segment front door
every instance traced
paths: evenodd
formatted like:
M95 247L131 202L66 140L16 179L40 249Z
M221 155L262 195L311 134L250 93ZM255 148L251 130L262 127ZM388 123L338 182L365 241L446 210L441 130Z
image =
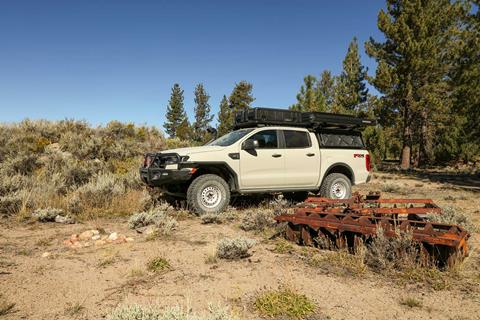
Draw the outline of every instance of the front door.
M258 147L253 150L240 150L240 175L241 189L277 189L285 186L285 157L279 148L279 138L277 130L268 130L268 129L256 133L247 139L258 141Z

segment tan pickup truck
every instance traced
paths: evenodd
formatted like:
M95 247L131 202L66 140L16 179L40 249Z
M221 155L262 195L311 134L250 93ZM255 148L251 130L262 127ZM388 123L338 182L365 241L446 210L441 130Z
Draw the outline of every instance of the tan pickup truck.
M286 115L280 119L266 120L257 114L278 113L272 118L279 118L278 112L286 113L294 111L260 108L248 110L253 113L254 121L236 116L236 125L237 129L203 146L168 150L157 153L146 153L144 164L140 169L141 179L150 186L161 188L164 193L170 196L186 199L190 209L200 214L221 212L229 205L231 195L258 193L264 194L281 192L289 199L301 201L311 192L327 197L343 199L350 197L352 185L368 182L370 175L370 156L357 129L361 125L368 125L367 120L348 116L324 114L329 118L317 126L311 125L312 121L285 121ZM288 125L274 125L276 123Z

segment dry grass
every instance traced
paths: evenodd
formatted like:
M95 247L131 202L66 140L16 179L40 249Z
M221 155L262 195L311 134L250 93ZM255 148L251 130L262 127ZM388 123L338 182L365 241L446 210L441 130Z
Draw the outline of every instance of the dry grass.
M421 308L422 306L422 302L419 300L413 297L403 297L405 298L401 298L399 302L400 305L406 306L410 308Z
M254 304L255 309L260 315L275 318L287 317L297 319L304 319L305 317L314 313L316 309L315 303L306 296L297 292L290 288L283 287L276 290L268 291L260 293L255 299Z
M83 313L85 309L85 308L83 305L83 303L76 302L74 303L68 303L64 311L64 315L71 317L76 317Z
M364 261L365 257L363 251L353 255L346 250L340 250L338 251L325 251L318 254L306 254L306 260L308 265L322 270L327 273L332 273L341 276L351 276L355 277L360 276L366 273L368 269Z
M158 256L153 258L152 258L148 261L146 266L148 270L154 273L158 273L166 271L171 269L170 263L165 258Z
M0 295L0 316L3 316L13 312L14 311L15 303L13 303L9 301L1 294Z

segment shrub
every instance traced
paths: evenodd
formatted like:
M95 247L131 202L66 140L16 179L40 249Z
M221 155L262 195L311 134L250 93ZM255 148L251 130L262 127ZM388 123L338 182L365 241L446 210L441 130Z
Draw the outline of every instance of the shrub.
M422 302L413 297L405 297L399 300L400 305L402 305L406 306L410 308L418 308L422 307Z
M18 213L20 210L22 206L23 202L23 197L20 192L14 192L16 193L11 193L4 196L0 196L0 213L7 214L7 215L14 214Z
M208 213L203 215L202 214L201 219L203 224L220 224L224 222L224 219L222 215L220 214Z
M250 256L248 250L254 246L256 242L254 240L241 237L240 238L228 239L221 239L217 245L217 249L216 254L219 258L232 260L244 258Z
M211 305L209 306L207 315L200 315L195 313L189 308L185 308L178 306L161 309L154 306L143 306L136 304L133 305L118 307L106 318L109 320L234 320L238 318L231 314L228 307Z
M162 206L156 207L148 211L133 214L130 218L128 223L129 229L135 229L143 227L154 224L158 227L170 227L170 229L174 229L178 225L175 219L169 216L167 212L169 209L168 205L164 205Z
M442 214L428 214L427 219L434 222L449 224L453 224L458 225L462 227L471 234L477 231L477 227L475 225L471 220L471 219L462 213L458 212L455 208L451 207L443 207L442 210Z
M399 193L401 191L401 187L395 184L391 183L388 183L381 186L381 190L382 192L395 193Z
M154 257L147 262L147 270L157 273L163 271L167 270L171 268L169 263L165 258L161 257Z
M306 296L298 293L289 288L282 288L272 291L268 291L261 294L256 298L254 304L255 308L261 315L273 318L282 317L288 317L302 319L315 312L316 307L315 303Z
M420 250L418 244L414 241L411 233L405 232L401 232L398 228L396 231L396 237L387 238L384 234L382 229L378 228L376 235L368 246L365 255L365 263L374 270L379 271L390 269L404 269L416 264L420 256Z
M64 213L65 212L61 209L53 208L47 208L43 209L38 209L32 213L32 217L36 219L37 221L42 222L53 222L58 215L63 215Z
M241 223L240 228L246 231L256 230L258 231L262 231L268 227L272 227L272 226L276 225L276 221L272 218L274 217L272 210L265 209L246 213Z
M101 174L94 177L89 182L78 189L78 194L80 198L82 203L88 204L88 206L96 208L100 208L109 205L113 197L121 195L125 193L125 188L123 183L119 183L118 179L112 174Z

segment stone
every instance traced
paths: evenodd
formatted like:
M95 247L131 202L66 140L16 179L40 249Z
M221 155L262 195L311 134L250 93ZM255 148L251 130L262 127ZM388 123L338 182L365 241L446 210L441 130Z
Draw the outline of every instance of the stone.
M108 237L107 240L112 242L118 239L118 233L116 232L111 233Z
M126 237L125 241L126 239L126 242L132 242L135 240L131 237Z
M80 240L79 239L79 235L77 234L72 234L70 238L70 239L72 242Z
M74 243L69 239L64 240L64 245L69 246L70 246Z
M101 246L106 244L107 242L104 240L96 240L94 244L96 245L94 246Z
M79 235L79 239L81 240L84 240L91 239L94 235L92 231L90 230L88 230L83 232Z
M91 240L95 240L94 241L101 239L101 236L99 235L96 235L92 236Z
M42 254L42 258L46 258L52 255L51 254L50 252L45 252Z
M75 223L74 219L68 216L57 215L55 218L55 222L57 223L66 224L73 224Z
M80 240L89 240L94 236L99 234L98 230L89 230L82 232L79 236Z
M72 243L71 248L77 249L82 247L82 244L80 242L76 241L77 242Z

